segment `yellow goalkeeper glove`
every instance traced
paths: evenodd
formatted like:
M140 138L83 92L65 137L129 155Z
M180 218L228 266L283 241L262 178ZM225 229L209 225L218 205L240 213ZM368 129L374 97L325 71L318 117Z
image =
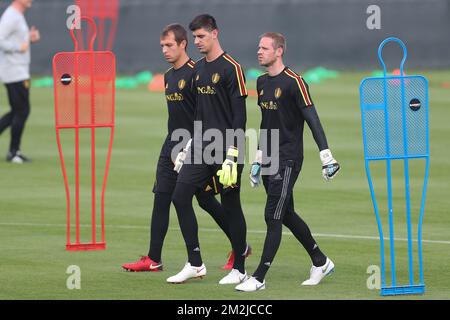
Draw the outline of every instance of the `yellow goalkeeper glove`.
M219 182L225 187L229 187L235 185L237 182L238 172L237 167L238 149L234 147L229 147L228 149L226 158L222 165L222 169L217 172L217 176L219 176Z

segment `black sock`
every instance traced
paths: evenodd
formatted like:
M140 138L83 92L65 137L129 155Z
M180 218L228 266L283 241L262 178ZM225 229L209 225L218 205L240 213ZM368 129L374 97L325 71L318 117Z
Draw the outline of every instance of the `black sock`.
M171 199L171 193L155 193L153 209L151 223L151 230L149 251L148 255L153 261L157 262L161 262L161 254L164 240L167 233L169 222L169 218Z
M253 275L258 281L263 282L266 275L272 263L280 245L282 236L282 222L279 220L266 220L267 228L267 232L264 244L264 248L260 262L254 274Z
M193 266L202 266L202 261L198 237L198 226L195 214L193 209L192 202L193 197L197 190L198 189L194 186L182 183L177 183L172 200L176 209L179 222L188 253L188 261Z
M240 192L239 188L234 190L228 190L221 193L221 203L227 218L228 218L228 222L232 245L235 257L233 268L238 270L242 273L245 273L245 256L247 247L246 238L246 221L242 210L240 198Z
M200 267L203 263L202 261L200 249L199 245L186 245L186 246L188 253L188 260L191 265L192 266L196 267Z
M308 253L314 266L323 266L326 262L326 257L321 251L315 240L312 235L310 230L306 223L294 212L288 212L285 216L283 222L291 231L297 239L303 246Z

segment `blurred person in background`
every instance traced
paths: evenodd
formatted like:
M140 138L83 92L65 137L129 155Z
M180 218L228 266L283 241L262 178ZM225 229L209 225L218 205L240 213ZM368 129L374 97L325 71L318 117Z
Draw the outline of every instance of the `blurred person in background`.
M31 161L21 153L20 148L22 135L25 127L25 124L30 112L30 101L29 97L30 89L30 63L31 59L30 48L30 44L40 41L40 35L39 30L34 27L29 28L24 15L27 10L31 8L33 0L14 0L1 16L0 21L0 79L5 85L11 110L0 118L0 135L4 132L6 128L11 127L11 137L9 149L6 159L8 162L20 164Z

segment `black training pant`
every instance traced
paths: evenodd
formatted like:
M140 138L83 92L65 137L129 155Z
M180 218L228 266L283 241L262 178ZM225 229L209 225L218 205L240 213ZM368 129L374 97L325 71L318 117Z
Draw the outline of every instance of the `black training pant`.
M27 118L28 118L30 112L29 89L30 80L22 81L13 83L5 84L7 91L11 111L5 114L0 120L0 135L6 128L11 127L11 138L9 152L14 153L20 149L21 140Z

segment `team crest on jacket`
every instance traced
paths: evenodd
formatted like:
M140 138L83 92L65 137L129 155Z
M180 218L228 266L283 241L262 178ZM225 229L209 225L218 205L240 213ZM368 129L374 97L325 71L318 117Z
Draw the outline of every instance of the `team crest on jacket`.
M274 94L276 99L280 98L282 94L282 90L280 88L276 88Z
M220 75L218 73L214 73L212 77L212 81L215 85L216 84L218 83L220 79Z
M178 85L179 89L182 90L183 90L184 86L185 88L186 82L184 79L180 79L182 80L179 80Z

